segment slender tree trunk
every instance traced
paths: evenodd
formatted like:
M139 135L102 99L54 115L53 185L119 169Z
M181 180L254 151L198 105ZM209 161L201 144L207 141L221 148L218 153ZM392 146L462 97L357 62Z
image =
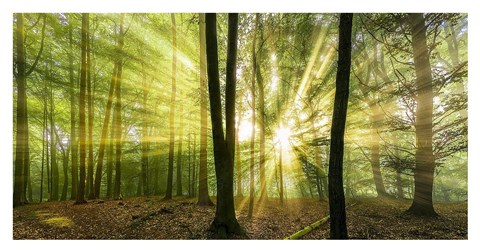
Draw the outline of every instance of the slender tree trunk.
M260 156L259 170L260 188L260 199L265 199L268 197L266 189L265 166L265 106L264 83L261 71L261 66L262 62L261 51L262 48L259 48L258 58L257 56L256 61L255 73L257 81L258 91L258 103L259 115L258 119L259 129L259 136L260 148L259 152ZM257 12L256 17L256 25L260 32L260 41L263 42L263 30L259 26L259 15Z
M201 13L199 15L199 27L200 35L199 33L200 47L200 99L201 97L200 108L201 119L200 126L201 126L200 133L200 147L199 164L198 187L198 200L197 205L208 206L214 205L210 198L208 190L208 177L207 154L207 108L208 104L207 91L207 78L206 47L205 14Z
M206 14L206 41L208 81L213 139L214 145L214 152L215 168L217 180L217 201L215 217L210 228L221 238L226 238L228 233L235 233L240 234L244 232L238 223L235 214L233 192L233 168L234 164L235 132L235 105L236 67L238 20L238 14L228 14L228 39L226 73L225 109L226 127L226 135L224 139L222 120L222 111L219 80L218 61L218 53L216 27L216 14Z
M117 74L115 92L116 99L114 111L115 115L114 124L115 122L115 132L114 136L115 140L115 179L113 197L116 199L122 199L121 192L121 166L122 144L122 119L121 106L122 108L121 91L122 74L123 66L123 60L121 57L118 62ZM122 13L120 16L119 43L119 48L123 48L124 42L124 26L123 28L125 14ZM121 51L118 53L121 55Z
M43 121L42 136L42 157L41 170L40 189L40 197L39 202L42 203L43 199L43 186L44 176L45 156L45 145L46 125L46 116L47 118L46 111L46 102L44 101Z
M417 148L415 158L416 166L414 172L415 189L413 202L408 211L413 214L420 215L433 216L437 215L433 207L433 203L432 198L435 162L432 145L432 138L433 134L432 129L433 105L432 74L428 51L426 34L427 30L424 17L422 13L408 14L408 17L412 32L412 43L416 78L417 94L416 101L417 105L415 130L416 128L416 142Z
M106 197L111 199L112 195L112 190L113 170L113 164L114 166L113 158L114 152L115 126L113 122L112 123L110 133L109 144L107 156L107 188Z
M172 199L173 183L173 168L174 160L175 130L175 110L176 88L176 75L177 53L176 28L175 20L175 16L172 12L171 16L172 28L172 44L173 48L172 65L172 87L170 105L170 111L169 115L170 121L170 134L169 155L169 159L167 181L167 189L165 199Z
M180 104L179 113L180 118L179 127L179 139L177 157L177 164L176 185L176 194L177 196L181 196L183 195L182 188L182 154L183 134L183 108Z
M149 87L147 84L145 69L142 63L142 87L143 91L142 98L142 131L141 146L142 150L141 163L141 179L143 187L143 196L149 196L148 177L149 152L148 142L149 143L148 125L147 121L148 117L147 108L147 100L149 91Z
M69 70L70 92L70 125L71 161L71 180L72 184L71 195L70 200L75 200L77 192L78 178L78 153L76 135L76 114L77 110L76 105L76 94L75 89L76 87L74 79L74 73L73 69L74 65L73 60L73 43L72 24L72 20L69 20L69 51L70 49L69 58ZM70 15L68 19L71 19Z
M87 44L87 93L88 125L88 158L87 189L87 195L90 200L95 198L93 174L93 122L94 118L93 109L92 84L91 72L91 44L90 40Z
M25 132L26 138L24 164L24 172L25 176L24 185L24 190L25 196L24 194L25 203L33 202L32 199L31 176L30 178L30 154L29 141L29 137L28 114L26 102L25 103Z
M49 200L54 201L58 201L59 185L59 175L57 159L57 150L56 146L57 146L55 139L55 124L54 115L55 111L53 89L53 85L50 80L50 100L51 98L50 107L50 136L51 166L51 177L52 185L51 196Z
M249 190L250 188L249 198L249 202L248 217L251 218L253 214L254 196L255 191L254 184L254 165L255 159L254 161L255 147L255 134L256 112L256 105L255 82L255 75L257 71L256 50L256 39L258 31L258 21L259 17L257 13L255 21L255 29L253 34L252 51L252 70L251 89L251 93L252 101L251 99L252 113L252 129L250 143L250 164L249 169L250 175Z
M243 197L242 186L242 170L241 163L242 165L241 158L241 149L239 139L239 132L241 117L240 119L241 113L240 108L238 108L238 114L239 118L238 118L236 130L235 134L236 150L236 163L237 177L236 181L237 185L237 196L239 197Z
M192 196L195 197L196 195L196 188L197 174L196 149L196 135L194 132L193 137L194 135L193 144L193 166L192 177L193 175L192 182Z
M330 239L348 239L346 220L345 201L343 185L343 165L344 143L344 136L348 103L349 91L349 83L351 60L351 44L352 24L353 14L348 14L342 13L340 16L339 35L338 54L338 63L336 79L336 90L335 95L333 116L331 130L331 138L328 181L329 191L330 227Z
M81 74L80 83L79 106L79 131L80 153L80 169L79 184L77 190L76 204L81 204L86 203L85 196L86 162L86 132L85 99L87 76L87 45L89 38L89 17L87 12L82 15L82 31L81 54Z
M95 178L95 188L94 193L96 198L100 197L101 180L102 178L103 163L105 152L105 147L107 139L108 129L110 121L111 112L113 100L113 95L115 88L116 84L116 78L117 72L118 62L114 64L114 66L108 96L104 120L102 128L102 132L97 162Z

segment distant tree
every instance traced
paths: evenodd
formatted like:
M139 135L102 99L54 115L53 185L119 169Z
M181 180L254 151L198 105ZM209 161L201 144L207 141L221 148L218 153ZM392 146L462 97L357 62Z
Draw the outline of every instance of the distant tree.
M345 198L343 184L343 165L344 143L344 136L348 103L349 91L349 84L351 60L351 44L352 24L353 14L343 13L340 16L338 54L338 63L336 79L336 88L334 102L334 107L331 130L331 140L328 181L329 191L330 227L330 239L348 239L346 223Z
M251 97L251 105L252 109L251 124L252 126L250 140L250 162L249 171L250 175L249 188L250 189L249 196L249 200L248 217L251 218L253 213L254 200L255 192L254 170L255 162L255 141L256 107L255 80L256 80L255 75L257 71L256 48L256 39L259 27L258 26L259 22L259 18L258 13L255 18L255 25L253 33L252 48L252 62Z
M77 110L76 105L76 90L75 92L77 86L74 80L74 59L73 40L72 15L68 15L69 22L68 26L69 46L69 71L70 93L70 139L71 149L70 147L71 155L71 195L70 200L75 200L77 194L78 178L78 145L76 133L77 122L76 121L76 114Z
M173 53L172 60L172 87L170 103L170 111L169 115L170 123L170 132L169 155L168 171L167 180L167 189L165 199L172 199L173 181L173 172L174 156L175 134L175 111L176 89L176 81L177 49L177 43L175 18L175 14L173 13L171 14L172 30L172 49Z
M114 199L121 199L121 167L122 145L122 115L121 111L122 107L121 93L121 89L123 66L123 58L121 57L117 68L117 75L115 84L115 94L116 98L114 112L114 118L113 120L115 125L114 129L115 131L114 135L115 145L115 179L113 195ZM124 38L125 34L123 25L124 23L125 14L123 12L120 16L119 38L118 45L119 43L119 48L123 48L124 42ZM119 51L120 57L123 52Z
M228 14L228 40L226 72L225 108L226 128L226 136L224 137L222 122L222 106L221 102L220 89L218 65L218 54L216 24L216 14L207 13L206 16L206 44L208 81L214 151L215 168L217 181L217 201L215 217L213 222L210 228L221 238L226 238L227 234L234 233L239 234L244 233L237 220L235 214L233 192L233 173L235 141L235 97L236 75L237 40L238 24L238 14Z

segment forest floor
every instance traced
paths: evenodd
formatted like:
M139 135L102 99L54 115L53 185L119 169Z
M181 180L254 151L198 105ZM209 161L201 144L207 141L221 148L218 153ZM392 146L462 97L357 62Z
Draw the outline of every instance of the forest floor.
M215 213L215 206L203 207L195 205L196 199L179 197L167 201L159 197L139 197L120 200L94 200L82 205L75 205L70 201L31 204L15 208L13 212L13 239L208 239L213 237L208 230ZM467 202L434 204L439 217L425 218L412 216L404 213L412 202L407 200L365 198L347 200L347 205L356 204L347 209L347 225L350 239L467 239L468 232L467 221ZM236 198L236 217L250 239L283 239L327 215L328 203L312 199L289 199L282 206L277 198L255 203L253 217L248 219L248 198ZM328 222L303 237L303 239L328 239ZM230 237L234 239L243 237Z

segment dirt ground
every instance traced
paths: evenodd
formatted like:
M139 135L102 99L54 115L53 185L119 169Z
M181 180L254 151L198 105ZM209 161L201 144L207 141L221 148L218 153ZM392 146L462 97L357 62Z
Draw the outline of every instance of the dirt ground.
M94 200L82 205L75 205L70 201L26 205L13 209L13 239L208 239L213 237L208 230L215 213L215 207L200 207L195 204L195 199L181 197L166 201L159 197L140 197L121 200ZM363 199L348 200L347 205L356 204L347 210L347 222L350 239L467 239L468 232L467 223L467 202L434 204L439 217L433 218L420 218L403 213L412 202L404 200L367 198ZM246 232L249 239L282 239L309 225L327 215L328 203L312 199L290 199L283 205L275 199L255 203L253 218L248 218L248 198L237 198L235 203L237 207L236 215L239 222ZM328 222L306 235L302 239L328 239ZM234 239L247 237L230 237Z

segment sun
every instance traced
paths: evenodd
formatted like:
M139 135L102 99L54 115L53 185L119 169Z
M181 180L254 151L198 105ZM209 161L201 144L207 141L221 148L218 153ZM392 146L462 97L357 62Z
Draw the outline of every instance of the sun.
M282 147L286 147L289 146L290 143L291 131L289 128L281 127L283 128L279 128L276 130L276 134L274 140L275 143L281 145Z

